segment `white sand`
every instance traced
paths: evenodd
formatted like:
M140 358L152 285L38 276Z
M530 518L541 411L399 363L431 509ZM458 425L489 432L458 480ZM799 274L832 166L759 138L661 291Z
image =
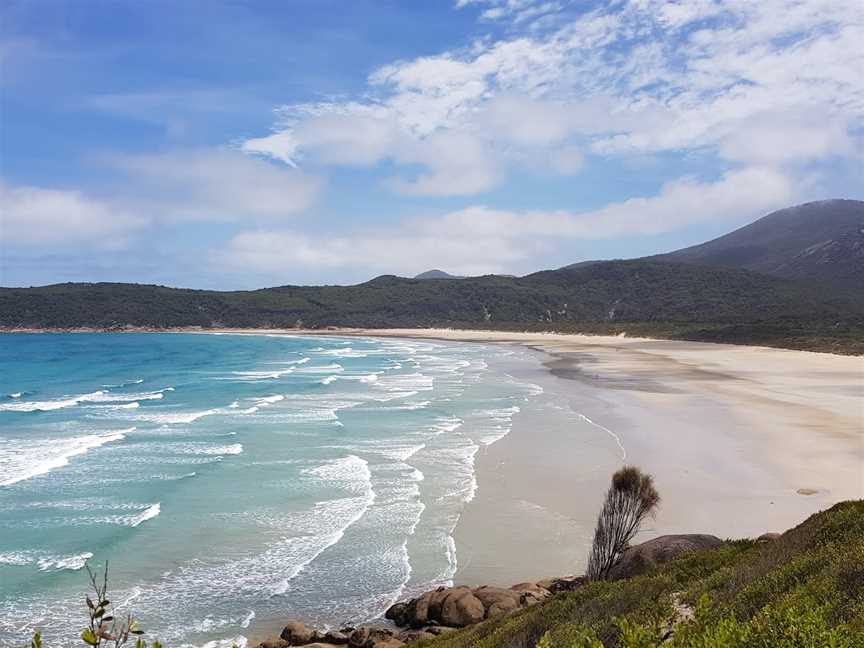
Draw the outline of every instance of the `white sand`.
M514 418L513 432L477 455L478 494L466 508L455 534L459 561L458 582L506 584L558 574L581 573L595 521L611 473L624 462L636 464L653 474L663 500L654 524L642 533L643 539L666 533L712 533L722 537L743 537L790 528L816 512L842 500L864 498L864 358L768 348L601 336L422 329L329 331L324 334L427 338L526 345L536 350L537 365L524 377L544 387L544 394Z
M864 498L864 358L768 348L601 336L471 331L402 329L350 331L354 334L522 344L537 349L538 370L528 377L545 388L539 403L516 416L512 433L477 456L478 493L465 512L456 533L460 569L456 580L467 583L490 582L505 584L557 574L581 572L609 474L626 461L653 473L663 500L654 524L642 534L643 539L667 533L699 532L734 538L785 530L838 501Z

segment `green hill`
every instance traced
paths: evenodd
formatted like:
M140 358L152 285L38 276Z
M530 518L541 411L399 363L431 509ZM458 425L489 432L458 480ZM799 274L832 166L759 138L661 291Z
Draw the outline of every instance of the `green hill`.
M285 287L227 292L167 288L160 286L110 283L62 284L32 288L0 288L0 328L98 329L200 327L276 328L281 327L452 327L634 333L686 339L700 339L854 351L861 348L864 297L850 292L826 290L820 286L780 279L746 271L657 261L634 260L601 262L580 267L541 272L519 278L496 276L428 281L385 276L355 286Z
M651 258L658 260L687 262L697 264L746 269L784 278L817 280L829 285L859 289L864 275L864 202L855 200L827 200L808 203L776 211L746 226L709 242Z
M596 582L512 614L417 644L418 648L613 648L859 648L864 646L864 501L844 502L809 519L775 540L764 542L745 540L730 542L717 549L693 553L634 578L613 582Z

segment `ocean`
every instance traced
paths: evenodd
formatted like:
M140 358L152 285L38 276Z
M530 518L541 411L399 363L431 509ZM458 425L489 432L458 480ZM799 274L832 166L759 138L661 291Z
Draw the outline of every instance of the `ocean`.
M51 645L77 645L86 617L87 564L97 570L109 562L111 598L119 610L132 610L149 636L173 646L230 645L290 617L325 626L376 619L396 600L451 582L459 561L452 535L463 508L475 494L475 453L509 433L514 415L543 389L514 377L531 352L518 347L393 339L217 334L126 334L0 334L0 646L20 645L38 627Z

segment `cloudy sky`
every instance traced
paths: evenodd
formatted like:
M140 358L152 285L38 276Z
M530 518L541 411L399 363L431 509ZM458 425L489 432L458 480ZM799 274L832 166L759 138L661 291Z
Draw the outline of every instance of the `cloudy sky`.
M6 0L0 4L0 285L34 285L67 281L131 281L206 288L245 288L292 283L355 283L383 273L409 275L434 267L458 274L525 273L587 259L641 256L707 240L783 206L825 197L864 197L862 150L864 99L864 10L859 0L620 0L609 2L553 0L354 0L226 1Z

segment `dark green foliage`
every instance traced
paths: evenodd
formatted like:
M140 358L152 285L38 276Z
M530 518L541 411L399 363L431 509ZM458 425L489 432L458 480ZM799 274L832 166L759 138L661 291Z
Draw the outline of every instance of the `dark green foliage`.
M612 648L856 648L864 647L864 501L844 502L814 516L773 542L761 543L750 541L729 542L717 549L692 553L640 576L616 582L597 581L507 617L494 620L417 645L428 648ZM662 640L676 614L673 606L676 600L695 609L694 620L678 622L670 638Z
M751 272L674 263L637 260L601 262L570 269L542 272L520 278L496 276L430 281L384 276L356 286L282 287L252 291L216 292L131 284L61 284L36 288L0 288L0 328L92 328L99 329L199 327L278 328L291 327L322 328L330 326L372 328L417 327L449 327L509 330L554 330L563 332L618 333L684 339L761 344L853 352L864 348L864 295L827 290L812 284L776 279Z

